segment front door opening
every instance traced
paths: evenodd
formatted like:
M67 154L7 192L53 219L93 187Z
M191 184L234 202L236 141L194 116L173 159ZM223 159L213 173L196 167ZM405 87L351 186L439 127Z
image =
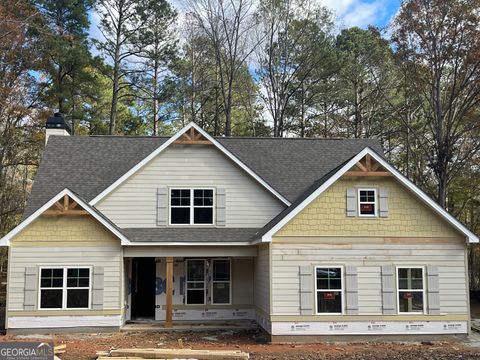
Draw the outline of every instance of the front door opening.
M147 319L155 319L155 293L156 267L155 258L134 258L132 262L132 275L131 314L132 319L136 320Z

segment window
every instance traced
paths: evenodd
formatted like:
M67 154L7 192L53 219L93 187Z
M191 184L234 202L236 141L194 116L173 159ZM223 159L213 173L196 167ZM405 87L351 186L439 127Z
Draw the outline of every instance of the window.
M213 264L212 275L212 304L230 304L230 292L231 286L230 282L231 278L230 273L230 259L214 259L212 263Z
M398 313L424 313L425 304L424 303L425 296L424 295L424 288L423 267L399 267L397 270L398 292Z
M317 310L317 314L342 314L343 310L343 301L342 278L342 267L316 267L316 288Z
M89 308L90 290L90 268L71 268L42 268L40 274L40 299L39 303L40 309L70 309Z
M201 259L188 259L187 262L187 277L186 284L187 288L186 295L186 304L195 305L201 305L205 304L205 260Z
M213 189L170 189L170 223L174 225L188 224L191 225L198 224L209 225L213 224Z
M376 216L377 214L376 193L376 189L358 189L359 209L359 216Z

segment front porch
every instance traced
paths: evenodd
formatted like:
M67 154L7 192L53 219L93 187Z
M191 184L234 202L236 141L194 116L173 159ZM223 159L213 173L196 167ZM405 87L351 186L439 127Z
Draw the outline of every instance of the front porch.
M242 247L238 249L205 248L182 247L157 249L143 247L141 248L126 248L124 252L125 284L125 324L122 330L128 329L155 330L162 328L177 330L216 328L235 329L251 329L255 318L254 297L254 259L256 252L255 247ZM160 254L173 256L155 256Z

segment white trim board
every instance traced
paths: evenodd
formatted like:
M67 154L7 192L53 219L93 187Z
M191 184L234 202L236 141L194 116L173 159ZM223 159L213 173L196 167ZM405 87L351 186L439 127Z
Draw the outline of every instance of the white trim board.
M271 242L272 236L276 233L315 199L326 190L359 161L368 154L378 162L402 184L421 199L425 203L439 215L459 231L464 234L470 243L478 243L480 239L427 195L374 151L370 148L366 147L348 162L325 182L321 185L294 209L278 222L275 226L262 236L261 242Z
M92 206L96 204L104 198L136 172L148 163L180 137L186 132L192 128L196 130L209 141L218 149L237 165L245 171L270 192L287 206L291 204L288 200L272 187L228 150L211 136L195 123L191 122L146 157L141 161L99 194L89 203Z
M36 219L44 212L54 205L54 203L61 199L64 195L68 196L76 202L86 211L115 235L117 237L121 240L121 245L129 245L130 241L106 220L91 209L91 207L71 191L66 188L59 193L38 209L26 219L2 238L0 240L0 246L9 246L11 239Z

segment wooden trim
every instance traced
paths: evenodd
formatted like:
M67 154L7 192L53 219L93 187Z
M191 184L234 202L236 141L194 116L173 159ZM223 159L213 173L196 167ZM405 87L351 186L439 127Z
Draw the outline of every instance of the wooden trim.
M72 316L95 315L122 315L122 309L114 309L94 310L90 309L80 310L70 310L66 309L52 310L47 310L39 310L23 311L17 310L7 311L7 316L18 316L16 317L25 316Z
M172 328L173 306L173 257L167 257L166 260L166 301L165 328Z
M359 171L349 171L345 172L344 176L351 177L357 177L355 176L362 177L390 177L393 175L389 172L377 171L369 171L365 172Z
M173 144L180 145L213 145L210 141L206 140L178 140Z
M433 315L423 315L419 314L413 315L383 315L365 314L363 315L319 315L271 315L271 321L289 321L293 322L302 321L315 322L350 321L436 321L463 321L468 320L468 314L455 314Z
M356 165L359 169L360 168L361 171L366 172L367 172L367 168L360 162L362 161L360 161L356 163Z
M68 210L64 211L54 210L47 210L41 215L48 216L59 216L63 215L70 216L79 216L90 215L87 211L83 210Z

